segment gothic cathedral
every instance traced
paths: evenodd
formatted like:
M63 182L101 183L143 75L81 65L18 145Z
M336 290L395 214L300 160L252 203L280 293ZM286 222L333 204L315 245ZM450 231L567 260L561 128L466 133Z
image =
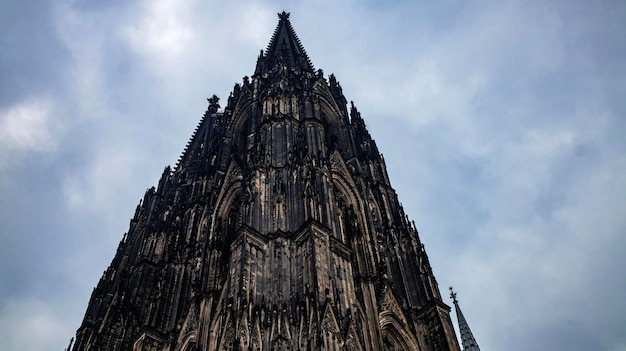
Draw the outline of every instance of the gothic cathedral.
M385 162L354 104L348 103L336 78L314 69L289 20L289 14L283 12L268 46L259 56L253 76L235 85L222 110L214 95L175 168L166 167L156 188L149 189L137 208L112 262L94 290L72 350L194 351L217 350L380 350L459 351L459 347L451 321L449 305L444 304L425 251L415 227L406 216L387 175Z

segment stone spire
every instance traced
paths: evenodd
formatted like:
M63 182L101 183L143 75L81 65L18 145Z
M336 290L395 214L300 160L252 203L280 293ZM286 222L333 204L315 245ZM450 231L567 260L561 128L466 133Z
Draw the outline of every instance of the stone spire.
M457 294L453 291L453 287L450 287L450 297L454 303L460 331L462 343L463 351L481 351L463 314L459 306L457 298L456 299Z
M156 351L223 350L381 350L460 351L448 307L444 304L418 232L407 217L388 178L385 163L354 104L348 105L339 83L334 76L326 78L321 70L314 70L289 21L289 14L283 12L266 51L259 56L255 73L236 84L224 104L215 95L208 99L208 106L175 168L166 167L157 186L149 188L137 209L111 263L94 290L72 351L152 350Z
M290 13L284 12L278 14L279 22L276 28L265 52L260 55L255 74L262 74L264 70L270 69L278 63L284 63L289 70L309 71L313 71L313 66L309 58L289 20Z

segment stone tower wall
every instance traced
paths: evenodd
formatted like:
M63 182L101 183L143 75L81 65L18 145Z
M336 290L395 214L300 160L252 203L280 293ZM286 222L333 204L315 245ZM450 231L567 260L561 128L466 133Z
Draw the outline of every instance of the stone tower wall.
M166 168L157 187L147 190L109 267L95 289L73 350L446 350L459 350L449 316L449 307L443 304L431 267L414 225L409 222L388 179L385 163L356 108L348 103L337 80L313 69L287 17L284 12L267 51L259 56L255 74L235 86L223 111L214 96L175 169Z

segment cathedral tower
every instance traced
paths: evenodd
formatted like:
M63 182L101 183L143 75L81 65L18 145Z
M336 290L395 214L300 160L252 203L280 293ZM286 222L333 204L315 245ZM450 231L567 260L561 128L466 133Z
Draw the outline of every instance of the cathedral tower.
M443 302L425 250L414 225L408 220L388 179L385 163L354 104L348 104L335 77L314 68L289 21L289 13L282 12L267 49L259 55L253 76L235 85L222 110L215 95L174 169L165 168L157 187L147 190L111 263L94 290L83 322L78 331L73 350L127 350L176 351L207 350L386 350L459 351L448 308Z

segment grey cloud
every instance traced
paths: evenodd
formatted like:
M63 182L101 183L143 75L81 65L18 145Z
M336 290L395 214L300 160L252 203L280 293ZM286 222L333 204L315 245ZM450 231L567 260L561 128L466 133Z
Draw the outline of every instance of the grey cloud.
M449 284L457 288L462 306L482 349L573 349L624 350L625 283L623 263L626 185L620 176L626 171L624 106L626 47L621 2L579 3L478 2L474 4L401 2L390 4L318 2L287 6L295 28L316 67L336 73L347 97L356 103L387 162L392 181L410 217L416 221L444 295ZM268 2L226 3L190 1L176 2L97 3L90 1L69 1L50 5L6 4L1 23L0 43L12 49L0 57L0 112L30 101L50 101L48 120L63 126L52 134L56 147L49 153L30 148L0 165L0 234L4 244L0 249L0 325L41 326L49 331L33 338L2 328L3 348L36 350L63 349L79 325L91 290L110 261L144 190L156 183L164 166L175 162L205 109L207 97L215 93L225 100L234 83L253 72L255 60L271 36L279 9Z

